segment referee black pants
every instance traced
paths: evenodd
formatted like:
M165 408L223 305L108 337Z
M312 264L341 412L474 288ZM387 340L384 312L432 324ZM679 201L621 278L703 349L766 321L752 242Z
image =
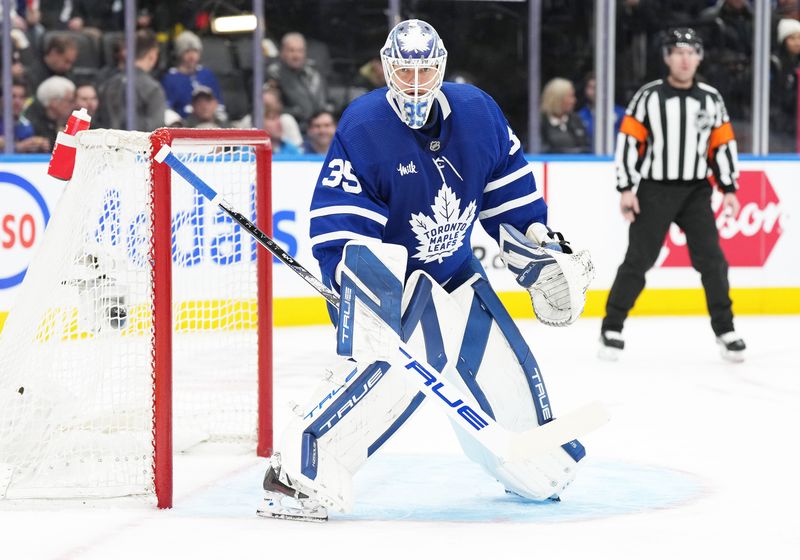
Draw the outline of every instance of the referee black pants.
M619 268L610 292L606 307L606 315L602 323L602 330L621 331L625 320L645 285L645 273L655 264L671 223L675 222L686 233L687 245L692 265L700 274L714 333L718 335L733 330L733 317L729 295L728 265L719 243L719 237L710 203L711 187L708 181L675 185L646 180L642 180L637 193L641 211L629 228L629 245L623 262Z

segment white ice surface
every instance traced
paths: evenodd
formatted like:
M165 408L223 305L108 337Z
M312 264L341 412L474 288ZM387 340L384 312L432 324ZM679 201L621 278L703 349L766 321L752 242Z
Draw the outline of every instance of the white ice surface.
M556 414L599 398L612 410L612 423L582 439L589 452L574 484L564 494L562 503L536 504L505 496L500 486L462 456L454 436L434 407L424 406L356 477L357 507L350 515L333 514L325 525L260 519L255 514L265 462L240 448L228 446L202 447L176 458L175 508L159 512L150 503L113 501L87 504L68 501L3 505L0 509L0 560L32 559L303 558L626 558L799 558L800 530L797 429L800 425L800 325L799 317L737 317L737 327L749 346L746 363L733 365L720 359L706 318L632 318L626 328L627 349L617 364L596 360L599 321L583 319L568 329L548 328L527 320L519 323L543 371ZM286 419L288 400L302 401L331 355L332 337L330 328L295 328L276 331L276 431Z

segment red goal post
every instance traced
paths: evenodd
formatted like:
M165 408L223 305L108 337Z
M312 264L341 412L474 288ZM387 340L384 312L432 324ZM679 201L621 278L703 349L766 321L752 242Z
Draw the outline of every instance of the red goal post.
M172 321L171 268L172 252L171 232L172 210L170 205L173 174L169 167L151 160L154 232L152 250L154 266L154 356L154 444L155 486L159 509L172 507L173 480L172 411ZM176 143L187 143L253 146L256 163L256 225L268 235L272 234L271 177L271 144L266 132L258 130L163 128L151 134L151 158L165 145L172 146ZM258 292L258 339L266 347L258 351L258 393L257 456L267 457L272 453L273 441L272 423L273 411L272 370L272 256L263 250L257 250Z

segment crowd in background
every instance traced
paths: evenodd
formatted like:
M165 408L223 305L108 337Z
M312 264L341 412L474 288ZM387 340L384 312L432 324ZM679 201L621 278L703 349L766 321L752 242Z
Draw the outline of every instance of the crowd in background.
M163 126L201 128L257 127L266 129L273 138L273 152L291 154L325 154L335 132L337 115L329 98L324 79L306 55L306 41L301 33L287 33L276 48L274 41L265 42L267 61L263 91L263 123L253 123L250 93L252 89L252 37L227 38L205 33L210 16L203 21L197 14L185 21L176 20L168 28L158 27L149 7L145 6L138 12L134 54L135 130L150 131ZM25 153L49 152L73 110L84 107L92 117L92 127L126 129L126 46L122 23L123 1L104 2L85 0L44 0L19 2L13 15L12 96L14 151Z
M262 127L271 134L276 154L325 153L334 133L337 119L349 102L365 92L385 85L378 52L387 28L385 0L296 2L280 0L267 2L262 124L252 122L252 38L249 34L220 36L210 33L210 21L220 4L236 9L248 9L250 1L162 3L140 0L138 4L135 62L136 130L149 131L161 126L210 127ZM94 118L93 127L126 128L125 94L126 86L123 0L16 0L12 19L13 71L12 102L16 152L47 152L74 108L85 107ZM692 26L704 38L705 56L699 76L717 88L726 100L742 151L748 151L751 125L753 8L747 0L617 0L617 32L615 112L617 125L633 92L644 82L664 75L660 46L663 33L672 26ZM403 2L404 15L430 20L448 40L448 80L473 83L495 96L514 128L527 145L527 3L413 1ZM543 0L541 38L541 136L543 151L553 153L588 153L592 151L595 92L593 2L578 0ZM797 78L800 65L800 8L798 0L772 0L773 52L770 61L770 152L795 152L797 144Z
M693 27L703 39L705 53L697 78L716 87L725 99L742 151L748 151L751 143L752 118L751 109L753 78L754 8L749 0L617 0L616 73L615 118L618 125L625 106L640 84L665 76L661 45L665 31L674 27ZM560 45L556 50L564 56L543 58L544 75L569 76L570 84L557 78L545 85L542 97L542 139L546 152L590 152L593 126L594 75L583 72L592 66L592 40L585 39L592 35L591 18L578 20L576 32L555 38ZM797 152L797 116L798 96L797 79L800 61L800 4L797 0L773 0L771 25L772 51L770 58L770 152ZM565 3L553 1L563 12ZM572 83L579 91L577 102ZM578 53L569 57L568 52Z

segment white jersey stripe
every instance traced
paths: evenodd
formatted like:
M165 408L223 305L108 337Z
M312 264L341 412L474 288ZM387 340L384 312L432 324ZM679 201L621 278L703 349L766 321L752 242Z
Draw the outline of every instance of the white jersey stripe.
M618 133L615 156L615 161L624 161L626 156L626 148L633 139L628 137L622 133ZM633 168L625 165L616 165L618 184L623 184L627 185L632 183L627 171ZM633 151L635 152L635 147L633 147Z
M336 231L312 237L311 239L312 247L329 241L340 240L374 240L376 239L380 241L380 239L373 237L348 231Z
M495 180L488 183L484 189L484 194L500 188L520 178L529 173L533 173L533 167L529 164L501 178Z
M696 172L695 170L698 157L698 132L693 124L691 129L687 128L683 150L683 168L680 178L686 181L696 180ZM686 119L687 123L694 123L697 121L700 104L698 100L689 97L685 99L686 107Z
M504 203L496 207L484 210L479 213L479 219L483 219L490 218L516 208L532 203L537 200L542 198L541 192L536 191L527 195Z
M732 171L729 164L728 155L728 145L721 145L716 154L716 159L719 170L720 177L724 184L730 184L732 181Z
M661 124L660 96L655 92L649 96L647 103L647 112L649 116L651 132L653 137L652 150L652 159L650 171L651 178L655 180L664 180L664 174L663 148L665 140Z
M665 100L665 114L668 124L666 134L666 140L668 148L667 152L666 171L666 178L669 180L676 180L680 178L679 162L680 158L680 133L681 129L680 124L680 107L682 99L678 97L673 97Z
M512 128L507 126L509 137L512 142L512 146L510 150L509 155L513 155L519 150L521 146L521 142L517 136L513 132Z
M349 214L364 217L376 222L383 226L386 225L388 218L374 211L356 206L342 205L337 206L331 206L319 208L311 211L309 215L310 219L311 219L323 216Z

